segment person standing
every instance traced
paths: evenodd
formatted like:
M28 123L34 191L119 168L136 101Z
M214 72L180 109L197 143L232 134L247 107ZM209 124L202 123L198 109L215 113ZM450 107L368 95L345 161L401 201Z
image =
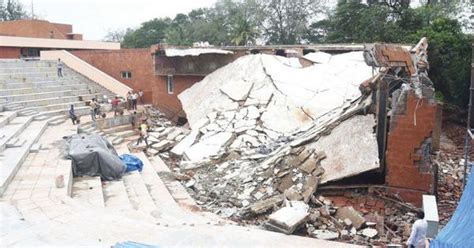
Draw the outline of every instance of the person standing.
M118 110L118 108L120 101L118 98L118 96L114 96L116 97L111 101L112 108L114 112L114 118L117 114Z
M139 139L137 140L137 144L135 145L139 145L142 141L145 141L146 147L147 149L148 147L148 140L147 142L148 136L148 127L145 120L143 120L141 125L138 128L138 129L140 133Z
M132 108L133 110L137 110L137 102L138 94L136 92L132 92L131 101L132 99Z
M131 122L132 128L135 128L136 119L137 113L138 112L134 111L131 116Z
M95 98L93 98L89 105L90 109L91 117L92 121L96 122L96 114L97 104Z
M58 58L57 65L57 73L58 77L63 77L63 73L62 72L64 65L60 58Z
M415 221L412 227L411 233L409 239L407 240L407 244L408 248L424 248L426 243L427 222L424 218L424 213L422 210L418 211L417 216L418 220Z
M70 105L69 114L69 116L72 121L73 125L76 125L77 119L77 117L75 113L74 106L75 105Z
M140 89L138 94L140 99L141 104L144 105L145 104L144 97L144 93L142 89Z
M129 91L128 91L126 96L127 104L127 109L130 110L132 109L132 93Z

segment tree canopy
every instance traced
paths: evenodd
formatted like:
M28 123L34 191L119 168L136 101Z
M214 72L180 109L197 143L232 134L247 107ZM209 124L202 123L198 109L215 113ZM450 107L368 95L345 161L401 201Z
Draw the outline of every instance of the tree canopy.
M367 4L352 0L339 0L335 9L328 6L329 0L218 0L213 7L196 9L186 14L179 14L172 18L158 18L143 23L139 28L113 32L108 34L109 40L122 40L123 48L148 47L154 44L163 43L174 45L191 45L195 42L206 41L214 45L284 44L327 43L368 43L379 42L415 44L421 37L427 37L430 43L429 58L431 65L430 76L435 83L435 87L445 100L465 107L468 99L468 88L470 77L471 42L472 38L461 31L462 22L456 18L457 14L463 7L458 1L436 0L425 1L421 7L411 8L408 0L389 1L369 0Z
M25 19L30 17L25 8L21 3L16 0L8 0L4 1L0 1L0 21L9 21L16 20Z

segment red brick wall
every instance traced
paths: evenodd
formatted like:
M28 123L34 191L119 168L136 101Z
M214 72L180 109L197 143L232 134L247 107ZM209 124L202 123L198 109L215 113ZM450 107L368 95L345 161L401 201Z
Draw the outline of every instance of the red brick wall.
M65 31L72 30L72 26L67 24L54 24L47 21L41 20L20 20L16 21L8 21L0 22L0 34L11 36L25 37L40 38L51 38L51 31L54 39L67 39Z
M173 94L168 94L167 87L167 77L159 76L155 76L153 58L150 49L121 49L123 50L105 51L72 51L73 54L123 83L136 90L142 89L145 94L145 99L147 103L151 103L161 110L171 118L179 116L185 116L182 112L182 106L177 96L181 92L202 79L204 77L188 76L174 76L174 90ZM121 78L120 71L129 71L133 74L131 79L125 79Z
M21 52L21 48L15 47L0 47L0 58L15 59L16 59L20 58Z
M431 193L435 184L432 172L420 172L417 163L420 159L416 152L427 138L431 137L437 125L437 104L426 99L418 100L412 92L408 94L405 113L400 115L396 115L392 117L388 138L386 162L387 166L386 179L386 184L392 187L405 189L409 189L410 193L406 192L407 201L415 202L418 205L417 199L419 194L419 200L421 203L421 192Z

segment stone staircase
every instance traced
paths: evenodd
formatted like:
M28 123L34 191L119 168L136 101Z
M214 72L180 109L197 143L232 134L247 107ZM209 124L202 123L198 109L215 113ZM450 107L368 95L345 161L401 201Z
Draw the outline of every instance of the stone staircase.
M35 144L48 126L58 125L66 121L70 105L75 105L76 115L84 115L90 112L85 103L93 98L101 99L105 95L109 98L113 96L111 92L74 71L68 68L63 69L64 77L58 78L56 73L56 61L50 61L0 60L0 195L5 191L9 183L15 175L24 160L32 150L36 151L40 149L39 145Z
M0 242L4 247L19 246L25 247L44 246L81 246L110 247L118 242L133 241L161 246L210 247L248 246L345 247L349 245L265 231L254 227L241 227L232 222L225 221L210 213L202 212L180 183L175 180L170 170L159 157L148 158L142 153L135 153L144 163L143 171L127 173L118 181L103 182L97 177L73 178L71 161L64 159L64 137L74 134L81 130L85 132L95 132L108 138L119 137L128 142L117 142L116 148L119 154L130 153L126 144L137 137L128 123L101 124L121 119L111 118L91 123L88 115L81 118L83 124L78 128L64 117L68 104L84 104L84 98L73 99L76 92L87 93L84 97L94 94L108 94L104 90L66 68L64 78L55 78L54 62L35 61L31 62L14 61L10 62L0 61L0 176L0 205L1 215Z

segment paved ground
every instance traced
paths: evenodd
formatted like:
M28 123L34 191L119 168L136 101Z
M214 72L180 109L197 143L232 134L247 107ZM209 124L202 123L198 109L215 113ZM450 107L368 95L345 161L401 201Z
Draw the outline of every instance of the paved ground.
M19 246L100 246L109 247L117 242L132 241L168 247L330 247L346 247L351 246L346 244L313 239L276 233L249 227L243 227L213 220L203 221L202 216L198 217L179 208L177 204L164 203L172 198L166 188L157 191L163 198L164 207L159 208L162 216L172 216L176 218L168 218L149 220L136 210L117 210L94 206L68 196L67 187L59 189L55 187L55 178L59 175L63 175L67 179L70 168L67 161L61 159L62 150L60 144L62 137L75 133L77 129L68 121L58 126L49 126L39 141L44 149L36 153L30 153L0 201L1 212L0 247ZM89 117L82 117L82 122L87 122ZM163 182L156 187L165 187Z

